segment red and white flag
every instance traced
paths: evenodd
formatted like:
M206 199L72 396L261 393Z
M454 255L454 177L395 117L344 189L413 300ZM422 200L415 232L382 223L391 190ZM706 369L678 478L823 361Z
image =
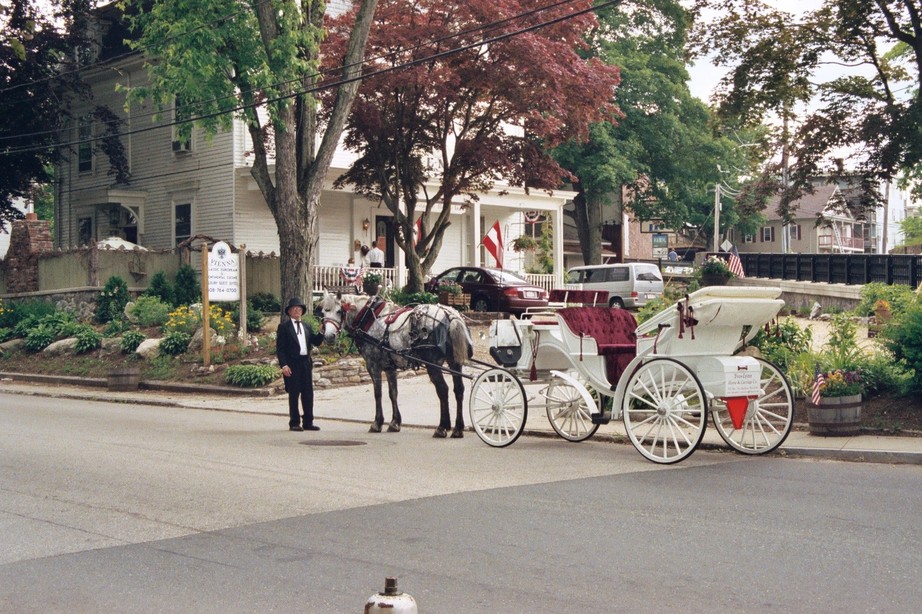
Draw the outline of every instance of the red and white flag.
M730 270L737 278L745 278L745 274L737 248L733 246L729 254L728 265Z
M499 221L496 221L487 233L482 242L488 252L493 256L498 268L503 268L504 245L503 244L501 229Z
M416 221L413 228L413 234L412 245L415 247L418 242L421 235L422 230L421 225L422 221L422 217L419 217Z

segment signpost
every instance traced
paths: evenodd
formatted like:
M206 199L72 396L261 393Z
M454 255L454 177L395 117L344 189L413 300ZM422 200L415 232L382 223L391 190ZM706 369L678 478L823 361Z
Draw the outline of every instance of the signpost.
M202 243L203 263L202 279L203 293L202 317L203 323L203 363L206 368L210 365L210 301L237 301L240 297L240 282L239 259L238 254L233 253L227 242L219 241L214 244L209 254L206 243Z

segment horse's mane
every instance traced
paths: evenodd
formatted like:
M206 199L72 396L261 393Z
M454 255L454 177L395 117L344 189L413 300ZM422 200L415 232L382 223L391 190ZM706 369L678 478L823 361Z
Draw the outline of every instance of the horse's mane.
M322 310L326 312L331 311L343 304L347 304L356 308L360 308L366 304L371 297L367 295L345 294L339 295L327 292L322 296L320 305Z

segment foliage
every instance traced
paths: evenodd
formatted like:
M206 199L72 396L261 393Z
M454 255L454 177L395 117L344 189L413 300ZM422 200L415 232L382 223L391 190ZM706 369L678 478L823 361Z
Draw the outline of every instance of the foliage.
M226 311L217 304L209 304L209 326L220 336L226 338L234 334L236 328L230 313Z
M922 305L914 303L901 313L895 312L891 326L884 327L880 334L880 338L896 360L901 361L915 373L910 384L911 391L918 393L922 391Z
M861 299L854 311L858 316L869 316L874 314L876 304L880 299L888 302L894 315L902 313L912 304L916 302L916 295L909 286L898 284L889 285L878 282L864 284L861 290Z
M145 296L156 297L165 304L171 306L176 306L176 294L172 283L167 279L166 274L162 271L158 271L152 276L148 287L142 295Z
M476 44L483 40L483 33L470 25L482 23L486 14L492 20L506 19L534 9L534 3L514 0L499 4L485 0L379 0L367 52L380 69L401 66L399 70L382 70L363 81L348 120L344 144L359 155L351 167L336 182L336 186L353 185L357 194L384 204L393 215L397 229L395 241L406 257L409 292L419 291L440 250L453 205L469 203L477 193L487 192L498 180L532 189L556 189L567 174L545 151L571 139L584 140L592 122L617 116L611 93L618 82L618 69L581 55L583 34L597 25L594 13L578 13L522 35L489 44L489 54ZM324 56L325 69L341 65L352 14L331 20L328 54ZM471 45L469 49L433 59L433 40L450 40L453 48ZM550 19L565 9L557 7L542 13L541 19ZM422 219L420 236L413 242L416 219ZM435 189L425 189L429 181L436 183ZM333 95L323 97L326 103L334 101Z
M124 319L118 319L112 320L105 326L103 333L105 337L114 337L121 334L130 328L130 323Z
M175 304L179 306L197 303L201 300L201 288L195 270L189 265L183 265L178 270L176 274L174 286L175 298Z
M137 330L130 330L125 332L121 339L120 346L122 353L129 354L135 352L142 342L147 338L145 334Z
M523 234L512 241L512 247L514 251L518 252L531 251L537 248L537 241L531 236Z
M849 370L838 369L825 373L824 382L821 386L820 390L823 397L839 397L863 394L864 390L864 384L861 369Z
M55 312L55 307L50 303L39 300L30 300L21 302L7 304L2 314L0 314L0 326L16 328L18 324L24 320L37 319ZM16 335L21 338L26 333L22 332Z
M79 354L91 351L101 347L102 335L96 329L88 325L82 324L73 336L76 338L75 352Z
M409 292L399 289L391 289L387 295L387 299L399 305L434 304L438 302L438 295L427 291L420 292Z
M445 293L454 295L458 295L462 294L463 290L462 286L456 282L452 280L443 280L439 282L437 289L438 293Z
M184 332L174 331L166 334L159 345L159 351L165 355L176 356L180 355L186 352L191 341L191 335Z
M383 278L381 274L373 272L366 271L363 276L363 286L374 285L379 285L383 282Z
M749 344L759 349L765 359L775 363L784 371L788 371L798 355L810 351L812 347L812 331L809 327L802 329L793 318L786 318L773 327L769 326L769 330L760 329Z
M283 296L310 296L318 235L318 204L327 173L363 69L363 52L377 0L358 0L358 16L349 24L350 44L335 55L335 70L327 75L333 110L323 122L318 121L314 86L324 79L320 70L321 44L325 38L323 2L277 1L269 11L263 2L241 4L232 0L218 0L208 5L208 11L192 10L186 0L127 0L136 36L132 46L147 57L149 85L131 88L130 100L146 100L162 109L172 107L177 96L183 104L174 111L181 122L176 126L180 140L188 140L194 122L210 135L229 128L235 116L243 120L252 141L252 174L276 223L280 242L281 292ZM178 298L178 303L193 303L199 299ZM294 174L283 176L289 169L298 169ZM195 36L176 35L181 31Z
M129 303L128 312L129 319L145 327L156 326L160 326L166 323L169 317L170 311L170 306L158 297L151 295L145 295L137 298L133 303Z
M279 369L272 365L234 365L227 368L225 372L225 380L228 384L244 387L262 387L274 381L280 377L281 373Z
M902 244L908 246L922 245L922 215L914 214L907 217L900 221L899 225L903 235L903 239Z
M252 298L247 300L247 315L246 322L248 331L253 332L261 330L265 322L265 317L262 311L254 308L252 302ZM232 303L224 302L222 303L213 303L213 305L218 305L228 314L234 326L239 328L240 322L240 302L234 302Z
M726 261L720 257L711 255L702 264L699 270L700 275L719 276L730 278L732 274Z
M167 322L164 324L163 329L165 333L179 332L187 334L191 336L197 329L200 325L201 321L200 311L194 309L188 305L181 305L168 314Z
M97 298L97 303L95 315L97 321L104 324L112 320L122 317L125 306L130 300L127 283L120 276L112 276L107 281Z
M856 338L857 325L853 319L846 314L837 314L832 317L829 336L821 356L822 361L827 369L849 371L858 368L866 356L858 346Z
M833 157L844 151L850 152L850 164L859 174L853 178L862 195L853 202L864 211L880 203L876 188L878 177L895 177L900 170L917 174L922 156L918 138L922 116L919 84L922 79L922 38L918 33L918 1L912 0L869 2L862 0L824 0L819 8L794 16L758 0L696 0L694 9L698 25L697 52L731 68L716 95L720 115L737 126L764 123L780 116L776 163L765 175L792 177L788 184L778 184L773 192L781 197L777 212L788 222L795 213L793 204L802 192L809 191L809 178L825 171ZM823 69L829 61L839 65L834 77L825 77ZM795 117L798 108L807 107L807 113Z
M644 322L665 309L669 308L673 303L668 300L664 295L648 301L638 310L636 316L637 323L640 324Z
M713 210L713 196L707 193L721 177L717 168L746 167L743 152L737 151L730 140L714 131L707 105L691 95L687 84L686 43L690 19L679 0L656 1L632 0L598 10L599 28L586 31L590 48L584 52L620 68L621 82L613 97L622 114L615 120L593 124L587 139L572 140L553 152L557 161L578 179L571 186L578 194L574 201L574 219L585 264L601 263L601 228L604 209L621 203L618 195L628 194L625 204L639 219L662 219L669 228L680 228L687 222L701 227L705 235L713 224L706 223ZM730 201L721 216L722 226L729 227L735 219Z
M56 332L52 326L48 324L38 324L30 329L25 336L24 346L31 352L37 352L42 350L52 343L56 338Z
M254 311L258 311L264 313L279 313L281 310L281 304L278 298L272 294L267 292L257 293L248 298Z
M12 328L6 327L0 327L0 344L13 338L14 338L14 332Z

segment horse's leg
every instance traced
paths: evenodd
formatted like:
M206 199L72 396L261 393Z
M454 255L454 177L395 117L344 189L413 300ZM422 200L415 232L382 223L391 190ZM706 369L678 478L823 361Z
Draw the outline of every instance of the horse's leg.
M392 408L392 418L388 428L388 432L400 432L402 421L397 400L398 394L397 379L397 371L394 369L389 369L385 371L387 379L389 396Z
M463 438L464 431L465 427L463 415L464 381L462 376L457 374L453 374L453 389L457 407L455 425L451 435L452 438ZM460 373L460 365L457 372Z
M438 427L433 436L437 438L444 438L448 436L448 431L451 427L451 423L448 400L448 387L441 369L435 366L427 366L427 372L430 379L435 388L439 398L440 408L440 422Z
M375 418L368 432L377 433L381 433L383 424L382 389L381 369L373 368L366 362L368 372L372 380L373 386L375 405Z

